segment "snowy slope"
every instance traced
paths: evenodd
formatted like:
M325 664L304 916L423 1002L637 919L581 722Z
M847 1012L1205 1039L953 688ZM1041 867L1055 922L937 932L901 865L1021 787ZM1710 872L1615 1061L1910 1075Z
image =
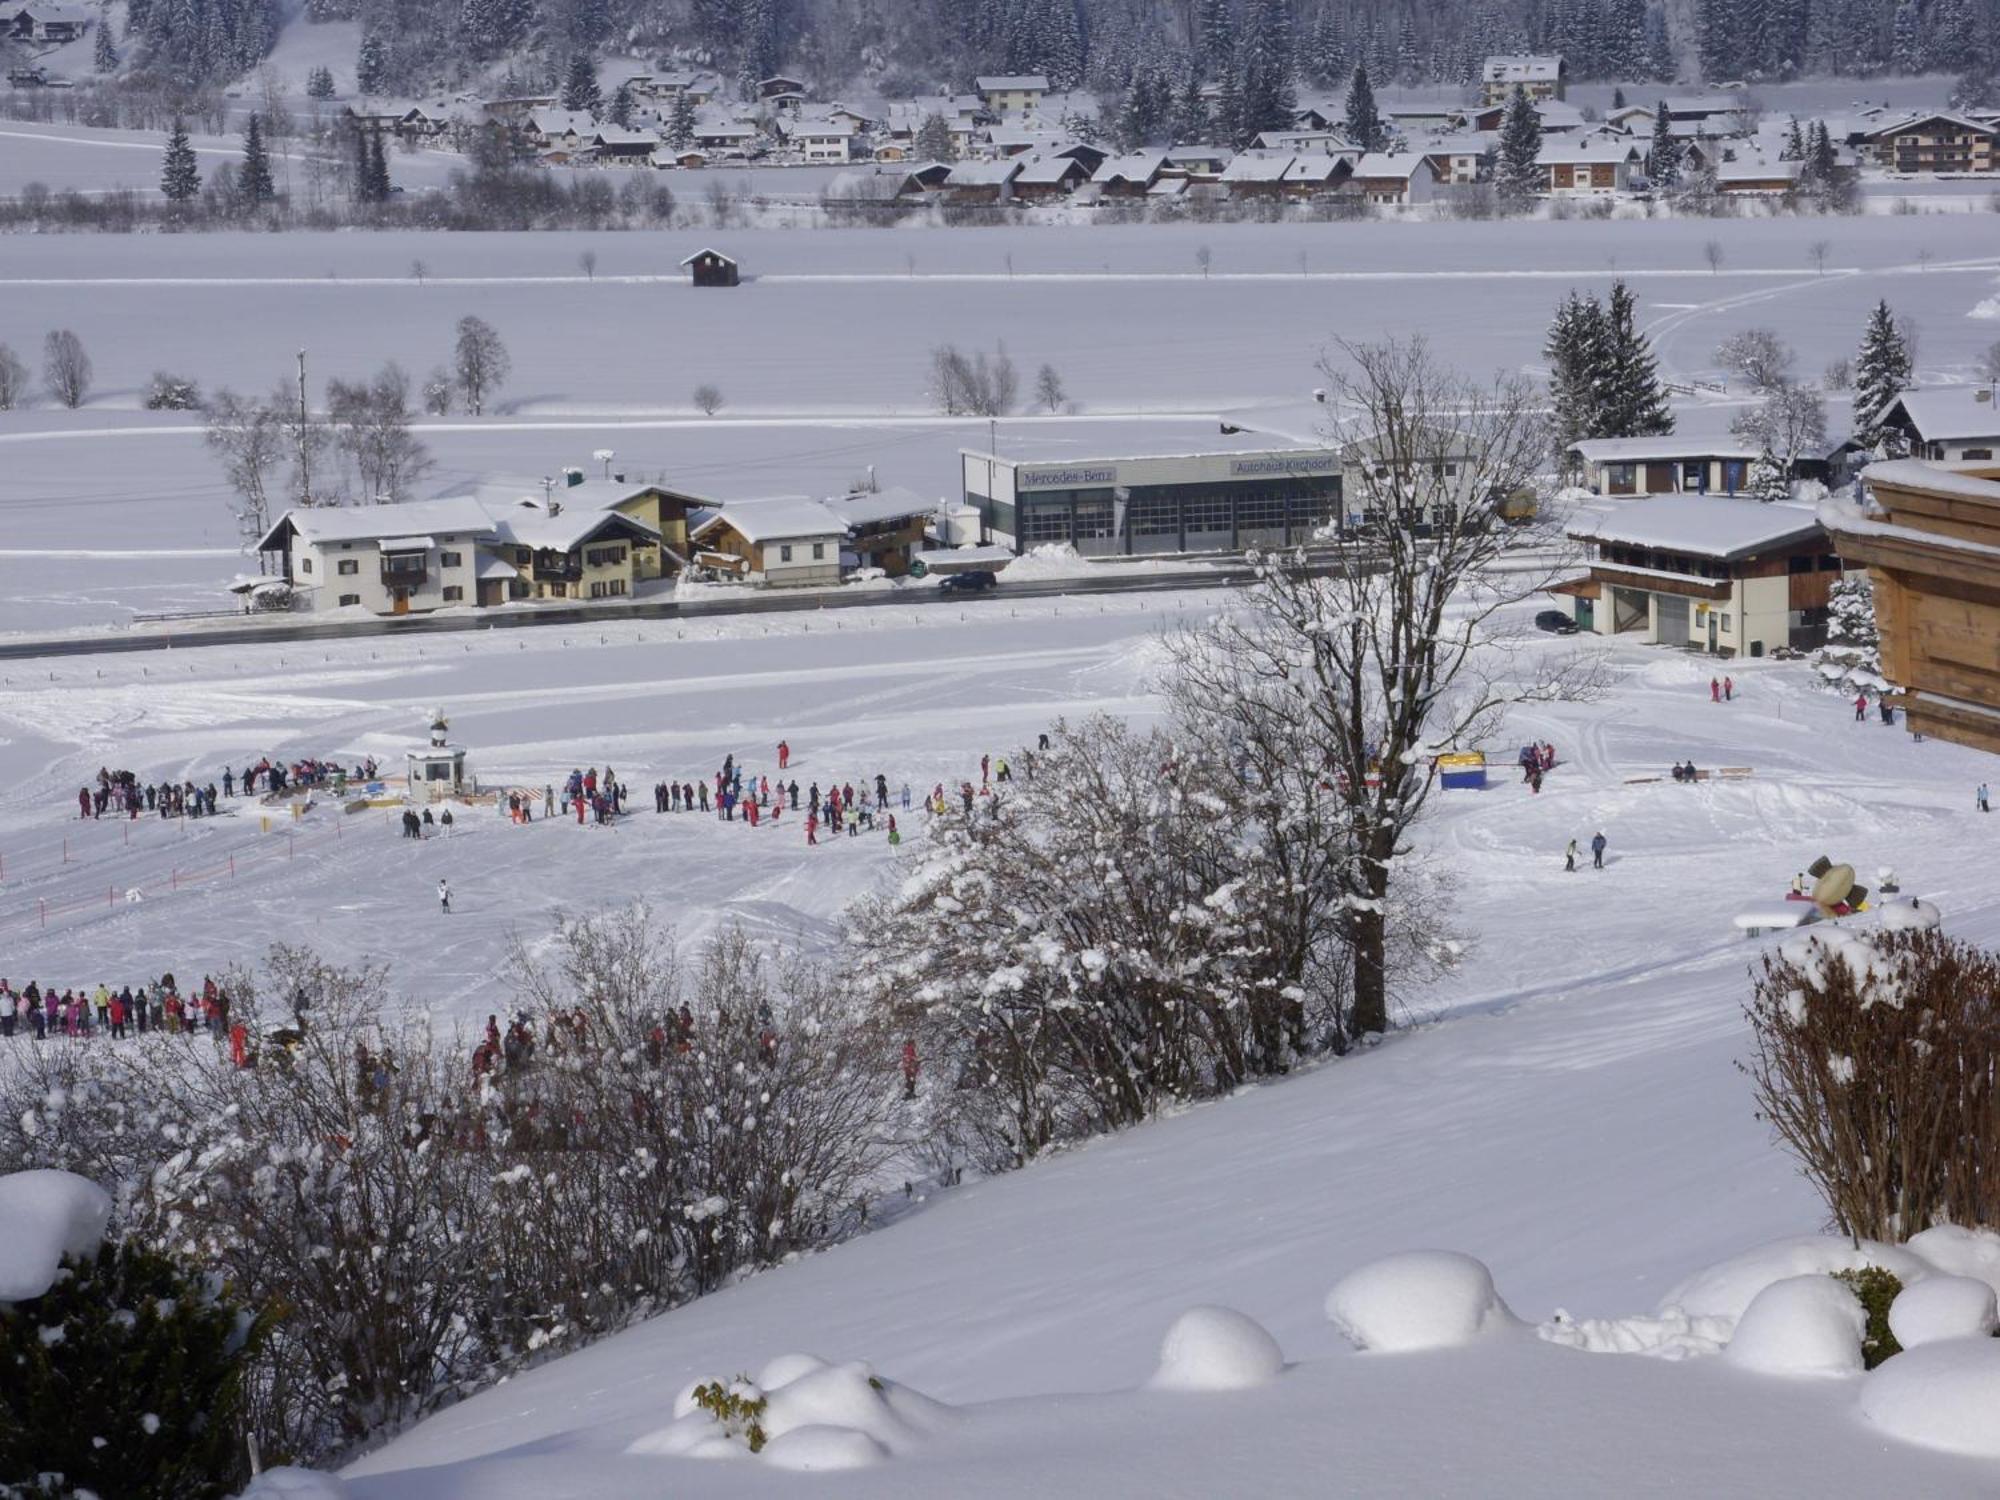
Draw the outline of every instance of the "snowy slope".
M969 1412L882 1469L809 1481L814 1493L888 1495L1359 1494L1990 1494L2000 1470L1890 1444L1860 1424L1855 1381L1782 1383L1706 1359L1670 1365L1510 1339L1451 1354L1363 1357L1347 1351L1319 1309L1334 1280L1375 1255L1425 1245L1479 1255L1522 1317L1638 1315L1700 1266L1763 1240L1816 1229L1820 1207L1755 1120L1739 1073L1745 969L1760 950L1729 926L1822 851L1939 901L1954 932L2000 941L2000 914L1969 789L1990 770L1973 753L1860 723L1797 663L1737 662L1735 703L1708 703L1708 664L1677 653L1617 645L1610 696L1522 716L1510 737L1550 739L1563 759L1538 797L1501 774L1485 793L1444 795L1424 840L1457 882L1438 919L1473 944L1463 971L1412 1002L1419 1025L1376 1052L1136 1130L1008 1177L884 1206L889 1228L741 1285L469 1401L359 1462L351 1486L361 1500L772 1494L793 1482L757 1466L624 1456L694 1377L735 1376L793 1349L852 1359ZM799 751L801 775L929 780L970 772L979 751L1019 744L1056 713L1151 711L1152 636L1175 599L1010 605L1003 591L948 620L883 609L862 622L738 621L450 644L367 643L63 663L0 687L1 971L75 983L100 966L197 973L254 951L310 911L312 939L340 959L381 952L446 1021L504 1004L503 942L547 932L554 910L646 897L690 936L732 918L778 944L838 949L840 907L894 861L875 840L808 852L795 823L759 829L641 813L616 831L482 822L416 847L373 818L348 819L330 843L323 812L263 834L243 815L204 826L77 824L73 787L101 763L180 775L259 751L386 752L418 736L427 706L442 700L484 769L532 779L608 759L631 783L698 774L732 750L755 770L781 734ZM1135 1394L1173 1317L1202 1301L1234 1305L1266 1324L1296 1368L1259 1394ZM1741 783L1628 782L1680 757L1756 770ZM1607 870L1562 873L1561 844L1602 827L1611 840ZM242 849L240 873L172 889L172 871ZM448 926L424 898L442 873L459 893ZM42 930L37 901L78 904Z

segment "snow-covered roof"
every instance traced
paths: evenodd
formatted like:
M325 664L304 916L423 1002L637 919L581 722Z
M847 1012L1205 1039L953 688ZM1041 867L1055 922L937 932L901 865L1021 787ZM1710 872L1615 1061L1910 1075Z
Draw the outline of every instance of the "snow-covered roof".
M680 267L684 268L705 257L736 264L735 259L724 252L704 246L684 258L678 263Z
M1296 158L1292 153L1242 153L1230 160L1220 175L1220 180L1225 183L1270 182L1281 182Z
M1714 170L1717 183L1725 185L1737 182L1798 181L1802 174L1803 163L1795 161L1738 160L1719 164Z
M1283 173L1283 179L1288 182L1326 182L1341 174L1347 162L1342 157L1323 154L1307 154L1293 158Z
M1058 184L1068 176L1084 173L1082 163L1072 156L1030 158L1023 162L1014 181L1018 184L1049 185Z
M1533 103L1541 129L1546 134L1580 129L1588 123L1579 108L1564 101L1554 100L1544 100Z
M1979 438L2000 438L2000 399L1995 396L1993 386L1983 385L1904 390L1884 408L1885 414L1900 407L1923 441L1950 441Z
M1567 139L1544 140L1538 153L1537 164L1542 166L1628 163L1635 159L1639 147L1627 140L1616 140L1600 137L1585 140Z
M837 139L848 139L858 134L857 128L851 122L826 120L802 120L789 127L788 134L794 138Z
M692 537L704 536L725 523L751 543L810 537L834 537L844 535L847 526L828 505L804 496L776 496L723 502L722 508L705 516L692 530Z
M1761 450L1724 434L1701 435L1665 434L1645 437L1591 439L1574 443L1571 450L1588 463L1594 464L1684 460L1708 458L1755 459Z
M998 160L981 160L960 162L952 165L947 181L949 187L981 186L986 187L1002 186L1012 181L1023 167L1020 158L1006 158Z
M1727 93L1669 97L1664 100L1670 116L1690 116L1723 113L1737 113L1744 109L1745 103L1741 95Z
M424 534L487 536L494 534L496 522L488 507L475 498L461 496L377 506L323 506L292 508L278 519L260 542L258 550L276 550L278 533L288 525L301 539L317 544L345 542L372 542L387 538L406 538Z
M1882 485L1920 489L1982 504L2000 506L2000 482L1982 475L1993 472L1991 462L1975 465L1943 464L1917 459L1900 459L1869 464L1861 473L1865 486Z
M1554 82L1564 72L1564 61L1560 55L1499 55L1486 58L1482 70L1482 81L1490 83Z
M863 526L929 514L937 509L937 503L905 487L892 486L875 491L857 491L822 502L828 511L848 526ZM724 515L730 508L725 504Z
M651 525L619 512L573 507L557 502L562 505L557 515L548 515L539 508L518 507L502 515L495 523L503 540L534 548L566 552L605 535L637 536L646 540L659 541L659 534Z
M590 134L591 143L600 146L643 146L650 149L661 143L656 132L614 125L603 125L595 128Z
M1874 139L1896 135L1920 126L1936 123L1960 131L1984 135L1995 134L1993 125L1963 114L1944 111L1926 111L1907 115L1893 122L1867 132L1867 138Z
M1669 495L1634 501L1597 515L1579 517L1568 533L1578 539L1651 548L1726 561L1735 560L1818 535L1823 531L1813 508L1781 502L1767 503L1745 498L1693 495Z
M590 135L596 128L596 121L588 111L572 111L555 108L538 108L530 112L529 123L531 128L544 135L561 135L573 132L581 136Z
M1043 75L993 75L976 77L975 85L982 93L1001 92L1047 91L1049 86L1048 79Z
M1421 169L1428 170L1428 159L1424 152L1403 152L1399 153L1369 153L1362 156L1354 163L1352 177L1371 179L1392 178L1409 179Z
M1106 158L1092 175L1091 182L1102 184L1117 181L1149 183L1165 165L1165 150L1151 149Z

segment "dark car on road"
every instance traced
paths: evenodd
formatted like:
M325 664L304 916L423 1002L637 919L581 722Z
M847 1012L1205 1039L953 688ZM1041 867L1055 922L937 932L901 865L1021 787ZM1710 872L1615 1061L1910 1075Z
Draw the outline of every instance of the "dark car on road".
M987 570L972 570L945 575L940 580L940 587L944 589L969 592L980 592L994 588L998 582L994 572Z
M1560 635L1570 635L1578 632L1578 624L1563 610L1551 609L1539 612L1535 618L1535 624L1539 630Z

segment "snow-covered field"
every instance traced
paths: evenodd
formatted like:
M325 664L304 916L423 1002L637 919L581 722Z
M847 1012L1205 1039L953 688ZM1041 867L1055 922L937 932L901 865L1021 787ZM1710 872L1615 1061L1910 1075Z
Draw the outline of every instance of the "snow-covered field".
M356 1464L349 1485L359 1500L674 1495L1216 1495L1990 1495L2000 1468L1892 1442L1859 1414L1881 1377L1780 1379L1720 1357L1673 1361L1577 1352L1518 1331L1427 1354L1354 1354L1320 1310L1335 1281L1374 1256L1429 1245L1478 1255L1522 1319L1647 1315L1683 1276L1762 1241L1816 1230L1821 1209L1756 1121L1740 1074L1746 970L1762 948L1729 925L1822 851L1939 903L1953 933L2000 942L2000 910L1971 790L1991 764L1971 752L1862 722L1796 663L1736 662L1736 702L1710 704L1705 660L1614 644L1606 697L1522 714L1506 738L1551 740L1562 760L1538 797L1502 772L1486 792L1443 794L1422 842L1456 877L1442 920L1471 943L1462 971L1411 1003L1416 1026L1375 1052L1103 1141L1009 1177L934 1193L873 1235L753 1280L466 1402ZM884 773L920 788L1025 739L1057 713L1151 714L1156 627L1215 596L1011 605L1002 594L945 621L883 609L862 621L780 620L428 643L195 651L12 671L0 692L0 949L8 975L71 982L207 969L301 936L339 957L390 956L402 990L450 1015L480 1015L506 1000L505 939L545 934L556 911L643 898L690 936L735 919L769 942L866 951L837 914L897 859L879 838L808 851L796 822L751 829L643 811L612 830L467 817L451 837L406 845L383 814L311 813L263 832L247 809L205 825L78 823L73 789L100 764L200 776L257 752L389 755L421 734L424 709L441 701L485 774L538 784L576 764L612 764L633 785L697 776L730 751L759 771L781 735L796 749L800 779ZM767 1467L624 1452L671 1421L673 1396L693 1378L732 1377L796 1350L853 1360L961 1410L923 1415L902 1456L862 1473L790 1480ZM1202 1302L1242 1309L1274 1334L1290 1367L1256 1392L1141 1391L1172 1319ZM1562 872L1561 845L1602 828L1611 842L1605 871ZM1755 774L1691 788L1650 778L1678 757ZM862 1421L855 1382L833 1382L822 1422ZM429 899L440 874L457 893L449 919Z
M1991 316L2000 256L1988 216L1796 220L1162 227L932 231L736 231L721 239L753 279L734 292L688 290L675 267L704 234L66 236L9 240L0 270L0 339L33 357L46 327L74 327L96 362L96 393L77 413L41 404L0 417L0 629L26 630L118 620L128 611L202 607L240 566L231 509L191 418L137 410L148 376L162 368L243 390L267 390L307 347L313 379L361 377L391 358L418 376L447 358L456 319L476 312L502 332L515 368L494 414L418 424L438 461L438 489L502 475L524 484L609 446L623 469L720 495L837 490L874 466L879 479L944 497L958 491L957 448L986 441L987 424L931 416L925 370L932 345L1005 346L1029 376L1045 360L1061 372L1077 415L1000 421L1001 449L1025 456L1105 455L1200 438L1222 410L1306 401L1328 342L1422 332L1446 359L1473 371L1535 370L1551 307L1567 290L1629 277L1669 378L1713 379L1712 348L1740 327L1768 323L1795 347L1803 376L1852 351L1868 307L1883 296L1920 331L1922 379L1965 380L2000 329ZM1740 397L1707 398L1682 410L1683 429L1724 427ZM692 390L707 381L726 398L714 420L692 410ZM49 552L146 553L150 558L74 558L56 568ZM1713 238L1725 248L1720 271L1710 272L1702 247ZM1826 274L1815 274L1807 249L1827 240ZM599 257L593 280L578 263L585 250Z

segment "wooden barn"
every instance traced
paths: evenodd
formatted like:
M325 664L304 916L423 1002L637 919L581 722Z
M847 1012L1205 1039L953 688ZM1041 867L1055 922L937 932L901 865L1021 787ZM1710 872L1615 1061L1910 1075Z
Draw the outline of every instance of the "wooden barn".
M690 271L692 284L697 287L734 287L739 285L739 265L734 259L714 249L704 248L684 259L680 264Z

